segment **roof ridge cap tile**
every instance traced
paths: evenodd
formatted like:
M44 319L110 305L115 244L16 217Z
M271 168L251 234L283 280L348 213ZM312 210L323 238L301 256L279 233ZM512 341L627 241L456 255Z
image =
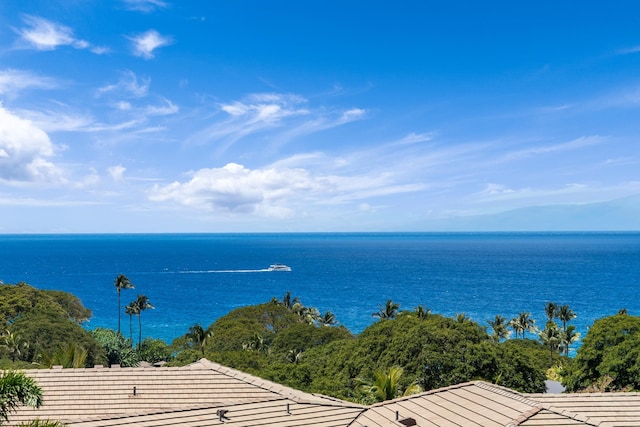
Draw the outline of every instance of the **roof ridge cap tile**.
M236 369L213 362L205 358L201 359L188 366L192 366L199 364L203 367L220 373L252 385L285 398L289 398L295 402L310 401L312 397L316 397L311 394L282 385L269 380L240 371Z
M603 425L601 421L593 420L589 417L584 415L572 412L567 410L557 409L550 405L542 404L538 404L538 405L525 412L521 413L521 415L504 426L507 427L516 427L521 425L543 410L546 410L569 419L580 422L586 425L597 427Z
M390 404L413 399L429 395L433 395L451 390L463 388L471 386L478 385L478 383L482 383L482 381L469 381L471 382L466 382L442 387L425 391L418 393L406 396L399 397L395 399L379 402L369 406L368 408L371 408L383 406Z
M488 383L483 381L477 381L476 385L484 389L510 398L527 404L534 407L541 405L541 402L531 398L526 395L515 390L510 389L499 385L493 384Z

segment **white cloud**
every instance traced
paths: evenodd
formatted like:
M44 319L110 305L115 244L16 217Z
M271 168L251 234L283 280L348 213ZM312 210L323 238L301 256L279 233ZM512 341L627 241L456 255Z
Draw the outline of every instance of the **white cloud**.
M154 30L150 30L146 32L132 37L126 37L133 42L133 55L146 59L150 59L154 57L154 51L158 48L170 45L173 43L172 37L164 36Z
M164 98L164 105L152 106L150 105L145 108L145 113L149 115L167 115L176 114L179 110L178 106L174 104L170 101Z
M60 183L64 181L63 171L48 160L54 155L54 147L46 133L28 120L23 119L13 114L0 106L0 181L10 183Z
M120 165L116 165L118 166L113 166L108 168L108 172L112 179L117 182L122 181L124 178L124 173L126 170L126 168Z
M224 151L239 140L254 134L268 130L272 131L270 138L272 148L282 145L298 137L315 133L365 118L367 114L366 110L358 108L353 108L345 110L327 109L323 107L310 108L306 99L294 94L268 93L257 93L248 95L241 100L219 104L220 111L226 113L226 118L218 121L191 136L187 141L200 143L213 140L224 142L220 146L220 151Z
M304 108L300 108L300 104L306 103L305 99L296 95L286 94L264 93L249 95L245 101L235 101L230 104L221 104L220 108L231 116L237 117L244 116L250 124L260 122L269 123L273 123L290 116L306 115L310 112Z
M5 95L13 95L24 89L36 88L43 89L51 89L57 87L57 83L54 79L37 75L27 71L12 69L0 70L0 94Z
M150 78L140 78L132 71L129 70L122 73L117 83L104 86L99 88L97 91L98 96L108 93L112 93L118 96L138 98L147 96L150 83Z
M155 185L149 194L150 200L158 202L170 202L205 211L281 218L301 215L315 206L322 211L322 206L348 204L372 197L417 191L423 187L417 184L399 185L394 183L391 174L380 176L359 176L315 175L308 170L301 168L278 168L250 169L238 164L230 163L221 168L202 169L191 173L191 178L185 182L176 182L166 185ZM363 202L353 206L354 211L367 204Z
M166 2L161 0L123 0L125 7L129 10L142 12L147 13L154 11L157 9L166 8L170 5Z
M343 123L348 123L357 120L361 119L366 114L366 110L357 108L353 108L343 112L338 122L342 124Z
M70 45L77 49L85 49L91 46L87 41L74 38L72 29L66 26L47 20L43 18L29 15L24 15L23 22L28 26L18 31L23 40L38 50L53 50L60 46Z
M591 136L581 137L569 141L551 145L544 145L526 148L521 150L511 152L502 157L503 160L510 160L535 156L549 153L574 150L603 143L607 141L607 138L596 135Z
M433 138L433 133L423 133L417 134L411 131L411 133L397 141L392 144L397 145L409 145L418 143L431 141Z

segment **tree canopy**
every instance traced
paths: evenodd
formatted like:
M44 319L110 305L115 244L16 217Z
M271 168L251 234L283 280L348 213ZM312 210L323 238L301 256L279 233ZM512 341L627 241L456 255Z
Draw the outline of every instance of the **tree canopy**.
M624 312L596 320L586 335L575 357L562 373L564 386L570 391L603 391L640 390L640 317L629 315Z

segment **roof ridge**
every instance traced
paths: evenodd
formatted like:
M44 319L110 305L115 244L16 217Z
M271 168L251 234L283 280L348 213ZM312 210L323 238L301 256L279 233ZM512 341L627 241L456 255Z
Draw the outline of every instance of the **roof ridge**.
M373 404L368 407L371 408L382 406L392 403L418 398L423 396L446 392L450 390L458 389L475 385L478 385L478 383L482 383L482 381L470 381L468 382L460 383L429 390L414 394L406 396L402 396L397 398L380 402Z
M553 406L544 404L539 404L528 411L524 412L517 418L508 423L505 427L515 427L519 426L543 410L546 410L567 418L573 420L583 423L583 424L596 427L604 425L602 421L595 420L591 420L590 417L569 411L555 408Z
M200 364L204 367L255 386L273 393L284 398L288 398L293 401L298 403L305 402L311 402L316 399L326 399L326 398L299 390L256 376L231 368L209 360L205 358L202 358L189 366ZM333 400L338 402L338 399ZM350 403L345 401L345 403Z

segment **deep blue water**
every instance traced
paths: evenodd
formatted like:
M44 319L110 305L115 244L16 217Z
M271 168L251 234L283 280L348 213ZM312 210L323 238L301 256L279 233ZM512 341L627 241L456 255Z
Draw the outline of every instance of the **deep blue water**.
M411 310L419 304L449 317L462 312L482 324L497 314L510 318L522 311L529 311L541 327L545 324L544 305L548 300L569 305L579 316L573 321L583 336L596 318L613 314L623 307L640 316L640 233L403 233L303 234L42 235L0 235L0 279L7 283L26 282L38 288L59 289L76 294L94 314L87 327L117 327L117 297L113 281L118 274L127 274L137 289L122 291L122 304L126 305L140 293L147 295L156 308L142 313L143 334L170 341L196 323L206 326L234 308L281 298L288 291L301 298L303 304L334 312L341 323L357 334L373 322L371 314L389 298L401 304L401 309ZM292 272L260 272L274 262L292 266ZM129 319L122 313L122 330L128 333Z

